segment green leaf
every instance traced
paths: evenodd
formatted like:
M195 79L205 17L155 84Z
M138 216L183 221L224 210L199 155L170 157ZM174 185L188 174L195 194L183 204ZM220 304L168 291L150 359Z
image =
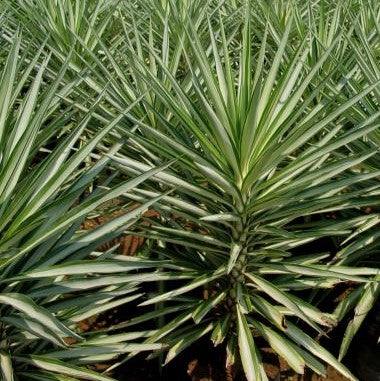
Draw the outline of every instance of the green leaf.
M215 326L211 335L211 339L214 344L214 346L216 346L222 343L225 339L229 330L230 326L230 316L229 314L224 317L224 318L220 319L216 322Z
M209 332L214 327L212 322L204 327L192 330L192 331L181 336L177 342L173 345L171 345L165 360L165 364L169 363L173 359L181 352L195 341L197 340Z
M291 323L288 323L288 327L286 331L285 331L287 335L293 339L294 341L317 357L321 359L333 367L350 380L357 381L357 378L342 364L338 360L319 344L311 338L301 330Z
M238 342L240 355L244 370L246 376L248 381L266 381L267 379L264 373L259 353L257 348L253 340L253 337L245 317L241 312L239 306L236 307L237 319L237 324Z
M46 325L39 323L41 322L31 320L25 317L20 318L13 316L6 317L2 317L0 320L6 323L18 328L22 331L27 331L40 338L50 341L56 345L65 348L66 344L62 337L46 327Z
M238 244L235 243L231 245L231 250L229 255L229 259L227 267L227 274L229 274L235 265L235 264L242 249L242 245Z
M0 295L0 304L7 304L20 311L24 313L35 320L48 328L48 330L58 333L63 337L73 337L81 340L82 338L73 331L68 328L59 320L53 315L43 308L39 307L32 299L24 295L17 293L4 293Z
M163 301L172 299L177 296L188 292L203 285L221 277L222 277L225 272L226 271L222 268L215 271L214 273L202 275L186 285L177 289L167 292L147 300L139 304L142 306L158 303Z
M287 296L287 294L269 282L258 276L247 273L244 274L251 280L263 291L269 296L281 304L285 306L295 313L295 315L299 317L306 322L320 333L322 333L321 329L304 313L296 303L292 301L290 297Z
M14 376L12 363L11 358L9 354L3 351L0 351L0 366L2 378L5 381L14 381Z
M260 333L268 342L272 349L284 359L294 371L300 374L304 374L305 362L303 358L294 348L287 340L273 330L261 323L252 319L250 321L253 327L257 329Z
M69 376L76 377L87 380L96 381L113 381L112 378L98 374L96 372L61 361L47 358L42 356L31 355L27 357L21 357L17 356L15 357L16 361L27 364L30 364L36 367L52 372L62 374Z
M344 357L347 352L349 346L354 336L357 332L364 320L368 313L371 309L377 300L380 294L380 278L378 279L375 278L374 282L370 283L366 285L364 291L355 308L355 314L352 320L348 324L341 345L338 359L340 360Z
M224 300L227 294L226 292L221 292L211 296L206 300L201 302L197 308L195 310L192 315L193 319L194 319L195 323L199 324L206 315L214 308L220 303Z

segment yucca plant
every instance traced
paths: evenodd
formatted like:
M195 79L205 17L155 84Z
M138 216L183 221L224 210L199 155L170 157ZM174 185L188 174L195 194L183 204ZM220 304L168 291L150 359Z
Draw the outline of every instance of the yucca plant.
M42 0L27 0L17 1L7 0L5 7L9 20L8 28L15 27L22 25L26 28L25 34L29 34L28 38L31 40L36 39L40 41L45 41L65 57L69 52L73 50L80 54L84 54L84 49L82 49L78 37L82 38L82 43L91 51L96 49L98 39L108 32L113 16L116 1L92 0L79 1L75 0L56 0L52 1ZM79 56L73 55L71 58L73 62L80 62Z
M59 1L61 16L45 27L49 31L48 46L55 53L44 77L50 82L54 71L65 90L58 95L74 108L89 113L78 135L93 137L87 144L107 152L116 170L112 182L123 181L115 193L107 194L108 178L98 192L101 202L117 196L140 203L142 209L92 233L73 234L75 227L62 236L67 244L51 237L54 252L46 242L41 250L31 246L31 252L42 250L41 261L21 270L24 278L14 278L18 265L11 261L8 279L19 287L41 266L54 266L50 272L35 275L47 279L36 284L38 299L46 289L51 291L39 303L59 316L72 330L76 308L89 308L89 315L142 296L135 282L157 281L157 292L142 303L155 309L109 329L108 333L156 319L158 331L114 335L114 340L146 337L144 344L106 349L112 339L94 340L86 353L79 343L52 355L76 363L114 359L120 353L144 349L169 347L166 363L199 338L207 336L217 345L225 345L227 369L242 365L248 380L266 380L259 351L263 339L300 374L308 367L324 375L326 362L350 379L356 378L317 341L351 311L356 310L338 355L342 359L365 314L378 297L378 269L365 266L367 257L378 251L379 156L378 151L379 116L378 107L379 76L377 67L379 6L375 2L353 0L332 5L326 0L315 2L259 0L252 2L230 0L222 2L125 1L120 3L114 15L119 26L111 39L102 37L102 17L84 11L80 29L65 26L63 36L69 43L60 41L60 17L70 15L71 2ZM101 243L122 233L130 218L135 219L152 201L160 216L130 233L142 235L157 243L149 258L128 259L92 251ZM68 259L84 259L91 255L100 261L105 257L123 261L128 269L149 268L147 273L108 277L84 274L71 275L71 263L56 271L54 265ZM74 202L109 159L104 159L91 170L77 169L54 190L54 206L63 204L65 222ZM28 7L20 13L14 2L5 34L9 40L19 25L31 31L23 46L39 46L46 36L25 20L43 20ZM336 285L348 282L355 290L334 309L321 311L317 301L329 298ZM66 284L78 281L87 285L65 305L71 312L57 311L51 293L61 292L58 301L65 297ZM151 180L124 184L124 174ZM26 217L37 222L40 215L34 209L32 214L21 213L18 224ZM38 141L40 149L52 134L53 124ZM67 66L69 75L56 73L60 64ZM98 205L96 195L88 197L92 209ZM93 308L99 297L104 309ZM73 197L64 202L71 189L75 190ZM75 61L65 56L73 49ZM163 169L171 159L177 160L167 169ZM99 132L99 122L107 127ZM77 228L85 212L78 216ZM117 297L128 290L127 297Z
M379 30L376 24L380 14L380 8L378 2L366 1L341 2L334 6L325 1L321 1L317 4L310 4L306 3L296 8L296 27L293 33L300 34L300 39L311 29L318 40L319 44L313 44L308 60L309 64L320 56L318 52L331 44L336 34L341 33L344 37L332 53L328 64L334 66L343 65L347 73L346 78L350 79L344 89L345 93L354 96L366 85L378 81L380 72L378 67L379 41ZM344 334L339 354L340 359L344 357L348 349L349 344L379 296L379 282L359 286L349 297L343 299L337 307L335 313L340 322L353 308L355 312ZM362 227L360 236L353 234L345 240L344 244L350 243L346 251L352 249L351 253L340 263L353 265L370 264L378 268L379 264L375 256L378 249L378 233L373 227L377 226L379 217L377 213L373 213ZM270 25L269 29L274 38L281 34L281 28L285 28L281 21L290 11L289 4L279 2L275 4L268 4L262 1L261 6L263 12L254 13L256 21L263 24L267 21ZM360 123L364 116L369 117L379 109L378 87L368 94L357 104L353 106L351 111L347 116L347 121L353 124ZM350 146L350 152L355 154L357 146L360 152L368 152L379 148L379 127L369 133L365 138L354 141ZM375 155L359 165L377 170L379 161L378 155ZM363 218L363 210L357 209L348 211L350 217ZM282 10L267 9L280 4ZM371 182L375 188L379 178L374 178ZM371 205L367 210L372 213L376 210ZM306 19L301 14L310 14ZM358 192L361 189L358 183Z
M0 296L0 361L1 379L7 381L18 379L51 380L108 380L112 379L88 369L85 365L109 360L130 351L162 348L161 344L149 344L138 342L150 332L113 334L99 333L92 330L82 333L77 326L78 322L134 300L142 294L136 291L141 281L131 270L156 268L156 261L140 260L118 255L114 247L104 253L96 250L98 246L118 236L157 200L155 198L133 210L126 209L108 222L89 231L81 229L83 221L101 206L105 208L110 201L122 195L162 169L161 167L113 187L113 177L105 173L110 159L97 153L97 144L123 119L123 113L91 137L86 138L85 129L92 119L92 112L83 116L66 107L60 100L70 92L70 86L61 85L70 57L56 78L50 81L42 80L49 61L43 46L31 61L26 59L31 51L24 51L20 58L21 37L17 34L9 47L9 53L1 72L0 95ZM121 143L110 148L109 154L116 152Z
M134 39L125 49L125 60L129 62L132 78L145 81L142 106L148 108L147 117L131 112L128 116L137 130L124 132L131 138L132 151L118 151L112 158L122 172L138 174L176 157L179 161L127 196L141 203L175 186L175 192L164 197L154 206L161 216L135 232L158 242L151 258L167 259L167 265L156 264L164 276L171 274L171 282L160 286L160 291L143 302L143 306L153 306L155 310L126 323L125 327L154 318L160 318L160 328L147 339L146 343L165 342L169 348L166 363L195 341L206 335L217 345L226 345L228 368L241 362L248 380L266 380L258 344L260 335L298 373L303 373L306 366L321 374L325 372L324 363L328 363L350 379L356 379L347 368L318 343L318 339L335 326L344 306L334 312L320 311L316 304L317 296L344 282L360 285L372 294L378 270L374 268L351 266L362 241L373 251L376 247L378 213L358 214L359 208L378 205L379 169L361 164L372 158L378 158L378 148L364 149L359 141L379 128L379 112L356 113L360 102L379 88L379 80L364 81L354 92L345 66L336 63L334 49L345 44L345 36L337 31L323 45L312 32L297 40L295 16L290 8L278 39L273 39L268 26L261 30L261 39L253 37L253 10L248 6L240 7L234 30L225 30L233 16L222 7L216 12L204 12L202 21L196 23L175 13L161 20L168 35L161 45L155 41L155 26L130 31ZM174 71L170 55L176 51L168 41L179 37L181 42L179 64ZM320 248L323 237L335 237L336 248ZM359 238L362 231L372 236L369 241ZM169 264L179 266L181 271L170 271ZM310 55L315 46L319 46L317 57ZM335 213L334 218L328 218L327 213Z

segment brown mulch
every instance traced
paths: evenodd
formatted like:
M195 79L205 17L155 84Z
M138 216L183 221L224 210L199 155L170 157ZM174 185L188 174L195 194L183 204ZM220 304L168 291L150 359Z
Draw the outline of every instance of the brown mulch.
M143 244L145 240L144 237L135 236L131 235L125 235L116 238L109 242L100 246L97 250L104 251L119 243L118 253L124 255L131 256L135 255L138 250ZM90 219L86 219L82 225L81 228L85 230L91 230L109 221L114 218L122 215L128 212L125 210L121 209L108 214L104 214ZM159 212L152 210L147 210L143 215L143 217L148 218L155 218L159 216ZM128 211L132 210L140 205L134 204ZM147 224L150 222L144 221L143 224Z

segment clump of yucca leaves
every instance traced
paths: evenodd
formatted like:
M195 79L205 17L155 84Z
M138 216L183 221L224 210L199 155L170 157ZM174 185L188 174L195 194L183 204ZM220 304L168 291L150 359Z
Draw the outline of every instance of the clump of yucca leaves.
M72 85L62 86L61 82L67 66L67 61L56 77L44 80L50 58L43 53L43 47L36 53L24 49L20 59L22 38L16 34L11 44L6 45L9 52L1 71L0 98L0 359L1 379L5 381L30 379L37 380L65 380L82 379L106 381L111 379L82 366L112 359L122 353L162 348L160 344L146 344L132 341L147 336L143 332L114 335L102 334L90 330L82 335L77 326L78 322L136 299L141 295L135 293L138 279L126 273L141 268L154 268L157 262L147 261L142 265L114 252L102 253L95 251L99 245L117 236L154 202L153 200L90 231L81 231L81 224L91 212L134 187L161 168L111 187L112 177L103 175L110 159L94 152L101 139L120 121L122 115L106 125L96 134L85 142L83 133L93 114L89 113L77 121L72 110L65 107L60 98L68 94ZM107 190L93 186L95 178L100 186L111 188ZM109 153L117 151L117 145Z
M58 53L53 56L50 75L65 61L68 69L59 79L68 91L61 96L76 110L91 112L91 121L82 132L89 136L99 136L98 122L112 124L112 134L103 134L96 142L101 150L118 143L118 151L109 153L116 182L123 177L116 174L139 175L148 180L117 193L125 199L154 205L160 216L132 233L144 235L154 243L149 260L137 257L132 263L138 267L150 269L123 280L133 288L137 280L157 283L157 294L146 297L131 290L131 298L143 297L141 304L153 309L109 330L124 328L157 319L157 330L142 333L146 346L164 344L169 348L166 363L196 340L207 335L216 345L225 345L228 366L242 365L248 380L266 380L257 343L260 335L299 374L307 367L319 374L325 374L324 362L330 364L351 380L356 378L339 361L318 343L318 337L325 335L351 311L356 309L342 342L339 358L343 357L353 336L379 293L378 265L366 266L378 249L379 159L379 24L380 6L374 1L347 1L332 5L330 1L309 2L259 0L251 2L229 0L224 2L127 1L118 4L113 15L121 27L113 36L96 30L96 20L88 23L88 32L64 29L77 42L68 60L52 34L46 42L46 48ZM335 285L348 283L356 289L333 310L321 311L318 301L331 297ZM20 13L10 9L11 19L5 30L8 37L12 35ZM331 247L321 249L320 241L329 237ZM27 12L21 13L39 21L38 14ZM121 224L115 234L129 228ZM91 47L82 37L91 36Z

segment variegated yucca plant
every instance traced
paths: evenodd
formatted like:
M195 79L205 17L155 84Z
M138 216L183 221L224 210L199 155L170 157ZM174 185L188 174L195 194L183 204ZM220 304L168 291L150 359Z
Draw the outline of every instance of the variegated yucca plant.
M120 1L112 10L118 26L111 38L100 17L84 13L81 23L90 29L63 28L69 44L64 47L55 37L61 25L46 25L51 34L43 36L25 23L28 6L21 11L13 1L5 34L7 39L17 32L18 23L29 29L26 47L44 43L54 53L47 64L47 81L57 78L50 91L65 102L76 115L88 114L78 128L66 127L58 115L33 146L36 153L58 128L72 136L45 159L54 164L60 156L59 167L40 164L43 171L62 173L67 155L74 163L52 192L35 210L23 203L49 187L26 188L16 219L1 237L10 237L23 226L25 218L36 222L17 236L12 246L32 257L21 267L24 253L4 263L9 267L3 282L13 293L34 282L27 290L42 308L50 309L72 331L86 308L95 314L108 308L98 310L98 305L113 306L137 299L145 309L136 309L136 317L108 329L108 335L83 342L78 338L74 347L49 353L48 347L22 347L14 360L17 366L32 362L24 353L43 354L43 359L69 359L74 365L119 358L110 371L141 350L153 349L153 357L168 351L163 363L170 361L196 341L205 337L226 348L226 366L230 376L242 366L248 381L267 380L260 353L263 340L300 375L306 367L323 376L326 363L353 381L357 378L340 362L365 316L380 292L378 263L372 261L379 249L379 111L380 67L378 62L380 5L374 0L350 0L332 5L330 1L241 1ZM132 215L126 214L93 233L76 233L69 216L76 215L77 227L88 212L113 197L142 205ZM93 251L101 243L122 233L145 236L151 245L149 257L137 255L134 259ZM344 318L353 315L343 339L339 355L335 357L318 342ZM103 179L102 187L78 204L74 204L94 178ZM331 298L337 286L355 289L334 308ZM95 147L106 154L90 169L80 166L89 156ZM128 227L151 204L159 217ZM156 282L157 291L145 295L136 283ZM106 377L71 373L58 367L55 372L78 378ZM110 181L99 175L106 165L115 173ZM13 361L13 352L7 343L3 365ZM91 276L88 269L106 257L105 263ZM85 285L73 297L70 283ZM125 343L123 338L144 338L133 346ZM144 331L144 323L156 322L156 330ZM71 260L83 261L74 275ZM77 153L71 157L63 147L68 144ZM34 11L29 19L44 21ZM105 277L106 268L118 274ZM21 198L23 193L12 189L12 193ZM58 1L62 10L69 3ZM138 177L125 183L125 176ZM142 330L129 332L137 324ZM81 136L86 145L76 143ZM71 13L60 11L59 18ZM39 179L38 171L29 176ZM53 208L60 208L61 219Z
M126 210L106 223L88 231L81 228L83 221L100 207L115 199L161 169L157 169L112 187L113 176L104 173L110 159L98 153L96 148L101 140L123 118L122 114L86 140L84 132L92 116L91 111L81 118L61 102L61 98L68 94L76 82L62 87L62 78L67 68L67 63L53 80L43 80L50 61L42 46L38 52L20 51L22 37L16 35L13 42L7 45L9 52L1 71L0 95L0 319L0 372L2 380L72 380L83 379L104 381L112 379L89 369L85 365L110 360L122 353L161 348L160 344L147 344L138 342L146 333L101 334L90 329L83 333L77 328L79 322L136 299L139 280L128 272L141 268L156 267L156 261L134 261L128 257L118 255L114 248L105 253L95 250L98 246L118 236L125 227L131 225L155 200L155 198L131 211ZM109 153L116 152L119 145L115 145Z
M261 337L298 373L303 374L306 366L319 374L325 374L325 363L330 364L349 379L357 379L346 367L318 343L356 305L356 315L345 336L339 357L343 357L365 314L360 314L375 302L378 291L378 268L360 265L378 249L378 216L375 209L379 199L379 148L373 139L379 131L378 75L357 64L351 56L347 68L342 60L360 40L360 24L350 10L338 7L328 13L329 36L322 34L322 25L323 9L283 7L280 22L275 24L276 11L267 9L263 0L261 8L226 1L218 10L204 4L201 12L181 12L181 6L172 3L143 10L125 9L125 44L108 63L100 63L110 82L109 94L120 104L127 104L142 95L144 99L127 115L135 129L126 132L131 145L112 156L116 166L125 173L138 174L175 158L175 163L130 193L128 197L142 203L175 186L175 191L160 200L154 207L161 215L134 232L157 242L151 257L169 261L156 269L158 289L140 304L154 309L126 323L125 327L157 317L159 328L145 343L165 343L169 347L165 364L198 339L207 336L216 344L226 347L226 365L230 372L241 363L248 380L267 380L260 354ZM332 310L320 310L317 303L339 284L355 284L356 291ZM320 246L326 236L332 242L326 247ZM159 281L168 276L170 282ZM151 16L142 18L143 11Z

